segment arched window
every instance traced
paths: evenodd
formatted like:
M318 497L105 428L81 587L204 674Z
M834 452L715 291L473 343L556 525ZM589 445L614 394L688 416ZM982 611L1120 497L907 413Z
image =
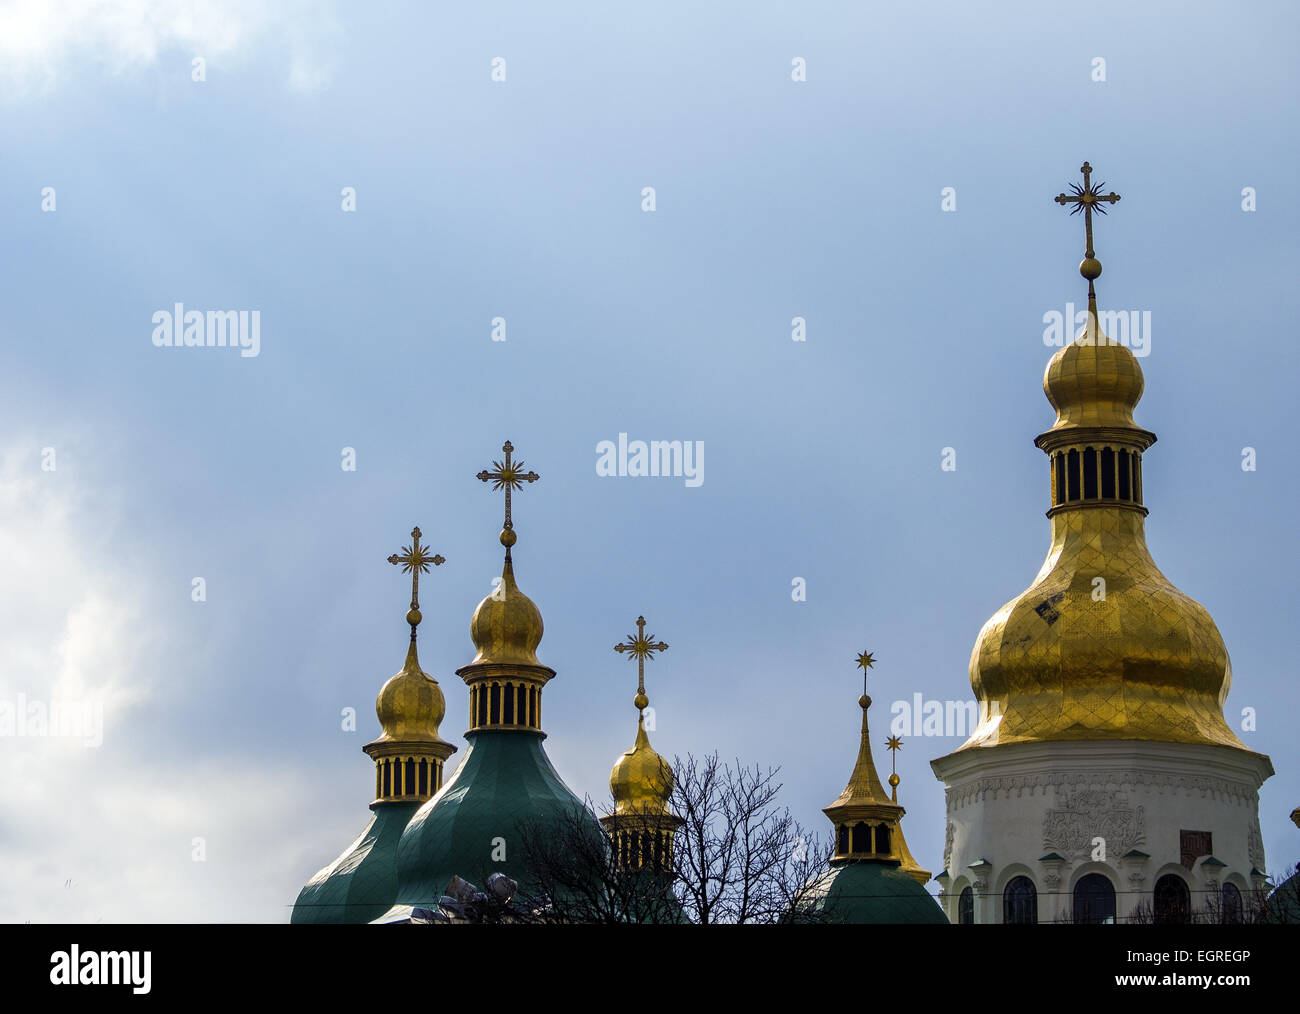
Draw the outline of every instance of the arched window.
M382 795L386 797L392 795L391 786L391 762L386 759L383 763L383 788Z
M1097 498L1098 494L1097 473L1097 453L1094 448L1088 447L1083 451L1084 473L1084 499L1089 500Z
M839 825L837 831L837 853L842 855L849 853L849 830L847 825Z
M490 723L494 725L500 723L501 707L501 685L498 683L492 683L490 690Z
M527 694L525 685L521 683L517 688L517 698L515 722L521 725L527 724Z
M1131 500L1130 467L1130 456L1128 450L1122 449L1119 453L1118 471L1119 475L1119 484L1118 495L1121 500Z
M504 685L504 707L502 720L504 724L514 724L514 707L515 699L514 686L511 682Z
M958 923L964 925L974 924L974 906L973 891L971 887L967 886L960 892L958 903Z
M1228 883L1222 887L1222 923L1239 924L1243 922L1243 906L1241 893L1234 884Z
M876 853L891 853L891 842L890 829L888 825L882 823L876 826Z
M488 701L486 691L486 687L480 684L477 689L478 703L478 713L477 726L485 726L488 722Z
M1115 922L1116 906L1114 888L1109 879L1102 874L1092 873L1081 878L1074 888L1073 897L1073 921L1077 923L1094 924Z
M852 828L852 839L851 852L856 853L868 853L872 852L871 843L871 828L864 822L859 822Z
M1114 499L1116 495L1115 490L1116 471L1115 464L1115 452L1108 447L1101 450L1101 496L1106 499Z
M1072 502L1079 500L1080 481L1079 466L1079 454L1077 450L1070 449L1067 456L1067 473L1068 491L1067 501Z
M420 759L418 763L417 774L418 783L417 786L417 794L423 796L428 794L428 762L424 759Z
M1154 921L1159 924L1184 924L1190 922L1190 893L1186 882L1176 874L1167 874L1156 881L1153 898L1154 906Z
M1003 924L1034 924L1038 923L1036 887L1028 877L1018 875L1008 883L1003 894Z

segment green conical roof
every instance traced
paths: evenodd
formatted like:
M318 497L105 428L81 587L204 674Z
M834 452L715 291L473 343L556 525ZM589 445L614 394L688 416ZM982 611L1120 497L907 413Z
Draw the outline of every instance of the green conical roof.
M456 772L439 793L421 807L410 820L398 846L396 903L377 921L394 921L406 918L411 907L435 908L454 874L482 888L491 873L500 872L520 883L522 891L528 891L524 849L519 837L520 826L554 821L576 810L587 813L585 806L564 784L541 746L545 734L524 730L483 730L466 732L469 748ZM604 835L594 818L590 819L594 833ZM497 861L503 848L505 860Z
M419 806L418 802L373 804L374 816L360 835L339 858L315 874L301 890L292 912L291 924L335 924L368 923L389 909L397 894L397 846L406 825Z
M948 920L937 902L919 882L895 864L871 860L834 860L811 888L810 910L832 922L859 924L947 924Z

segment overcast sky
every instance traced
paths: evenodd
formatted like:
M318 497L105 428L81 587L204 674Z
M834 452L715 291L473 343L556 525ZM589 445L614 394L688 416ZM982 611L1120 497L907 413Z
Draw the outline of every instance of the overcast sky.
M1300 751L1295 731L1297 263L1297 11L1290 3L1023 5L689 4L212 4L135 0L114 4L0 3L0 699L101 701L103 744L29 736L0 738L0 920L285 920L301 883L344 848L369 817L374 696L405 655L408 581L385 562L417 524L447 563L422 582L421 659L449 700L444 735L464 748L469 617L499 571L500 498L474 479L508 439L543 479L516 497L516 576L548 624L539 656L559 673L547 691L547 751L575 792L605 800L609 767L635 736L635 669L611 650L641 614L672 648L648 668L657 748L780 766L784 801L814 830L849 776L857 745L858 652L871 649L877 763L893 701L969 699L968 658L981 623L1034 578L1048 545L1046 459L1031 442L1054 418L1042 392L1044 315L1083 303L1081 223L1052 202L1087 159L1124 200L1096 227L1103 307L1151 312L1140 423L1160 436L1143 461L1150 547L1169 579L1210 609L1233 657L1229 723L1278 770L1260 794L1269 870L1297 861ZM898 759L907 841L923 866L942 868L944 796L928 762L961 744L958 737L908 737ZM155 312L185 309L261 311L259 350L155 347ZM703 442L704 478L598 476L596 445L619 438ZM1241 731L1242 708L1258 710L1257 731Z

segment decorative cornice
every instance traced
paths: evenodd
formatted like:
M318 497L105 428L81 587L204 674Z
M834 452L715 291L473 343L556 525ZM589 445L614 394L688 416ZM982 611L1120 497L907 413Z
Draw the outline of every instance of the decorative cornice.
M1232 800L1252 806L1258 806L1258 792L1246 783L1221 777L1180 774L1158 771L1099 769L1076 769L1072 770L986 776L946 789L947 809L949 813L966 805L991 799L1033 796L1064 788L1070 789L1111 788L1171 790L1182 793L1198 792L1203 797L1208 794L1217 799Z

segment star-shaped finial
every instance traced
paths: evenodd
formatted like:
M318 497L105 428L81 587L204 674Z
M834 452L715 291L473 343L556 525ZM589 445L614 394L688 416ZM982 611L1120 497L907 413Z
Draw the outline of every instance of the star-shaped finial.
M857 655L857 666L865 671L873 666L875 661L873 654L865 651Z

